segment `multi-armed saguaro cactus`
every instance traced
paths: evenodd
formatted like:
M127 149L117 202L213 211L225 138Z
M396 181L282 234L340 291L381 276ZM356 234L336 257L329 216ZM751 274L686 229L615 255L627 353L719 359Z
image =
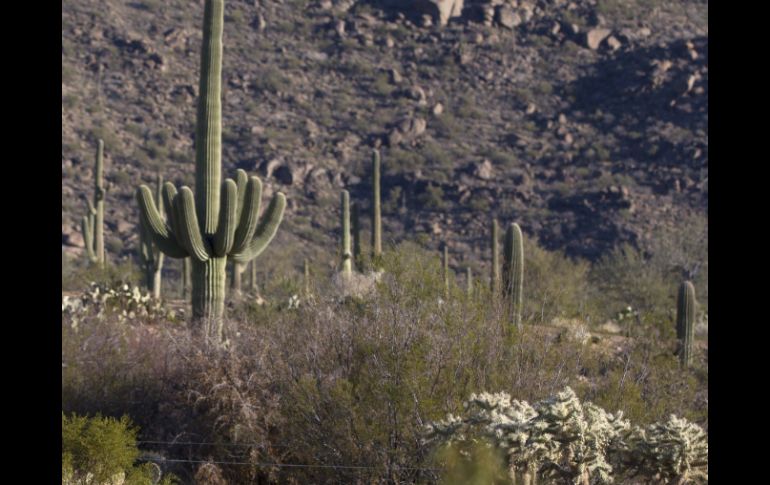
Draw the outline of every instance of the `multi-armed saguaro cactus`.
M350 235L350 218L349 195L348 190L343 190L341 193L341 203L342 207L341 222L342 233L341 244L341 257L342 261L341 270L342 274L345 278L352 276L352 259Z
M195 137L196 151L195 196L190 188L182 187L178 192L174 185L167 182L164 186L163 197L168 209L169 223L164 223L159 214L149 188L143 185L137 191L140 214L151 230L154 241L166 255L176 258L191 257L192 297L193 320L197 329L201 323L209 324L209 334L221 339L224 310L226 263L229 258L238 263L244 263L257 257L272 240L281 222L286 203L285 197L281 192L275 195L262 218L259 218L262 184L257 177L250 177L242 170L237 171L237 181L229 179L221 181L221 94L222 42L224 7L223 0L205 0L200 84Z
M694 323L696 307L695 292L693 284L689 281L685 281L680 286L678 294L677 307L677 337L679 341L679 355L682 366L689 367L692 361L692 354L694 331Z
M523 296L522 290L524 257L523 256L523 236L520 228L517 223L512 223L509 227L506 233L504 249L503 282L505 295L510 303L510 307L512 323L518 327L521 323Z
M500 279L498 242L499 238L499 228L497 220L493 218L492 222L491 243L492 260L491 261L490 288L494 298L497 296L499 292Z
M97 145L94 178L94 190L93 203L86 195L85 199L88 205L88 214L82 218L82 229L86 252L88 259L93 263L103 267L106 262L103 225L104 219L104 203L105 193L103 179L103 141L99 139Z
M372 248L372 264L375 270L379 269L381 262L382 247L381 238L382 229L381 226L381 201L380 178L380 156L379 151L373 149L372 170L372 228L371 232Z
M153 242L151 232L143 222L140 225L140 256L142 268L144 272L147 285L155 299L160 299L161 291L162 270L164 258L163 254ZM162 175L157 174L157 189L158 207L159 213L163 214L162 193L163 180Z

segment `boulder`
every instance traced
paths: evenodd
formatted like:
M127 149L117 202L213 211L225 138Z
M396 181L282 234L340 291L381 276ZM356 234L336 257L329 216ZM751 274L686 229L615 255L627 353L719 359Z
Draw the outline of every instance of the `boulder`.
M593 28L586 33L585 41L588 48L592 50L597 50L604 39L608 37L611 33L611 29L601 28Z

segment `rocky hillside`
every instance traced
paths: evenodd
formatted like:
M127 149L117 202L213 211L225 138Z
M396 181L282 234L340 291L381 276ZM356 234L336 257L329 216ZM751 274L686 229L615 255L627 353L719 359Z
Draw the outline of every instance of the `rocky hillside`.
M370 148L382 147L385 239L419 238L434 248L447 239L456 263L486 260L490 217L519 222L527 236L550 248L593 259L622 241L643 246L657 230L693 216L705 217L708 205L708 7L706 1L618 0L434 0L417 2L386 0L231 0L226 3L223 101L225 175L240 167L261 174L268 194L279 189L287 194L290 204L273 254L323 257L332 266L340 188L349 188L353 200L368 208ZM138 245L135 186L153 181L158 168L173 183L193 185L193 138L203 3L186 0L67 0L62 7L62 250L79 256L83 248L78 226L86 205L79 195L91 191L95 139L105 139L107 250L126 258Z

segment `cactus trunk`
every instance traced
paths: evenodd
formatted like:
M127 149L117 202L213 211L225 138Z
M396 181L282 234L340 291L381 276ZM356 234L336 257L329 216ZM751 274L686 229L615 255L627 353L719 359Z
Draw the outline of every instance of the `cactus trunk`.
M194 328L198 330L204 329L207 335L221 340L222 336L226 288L226 271L227 257L213 257L204 262L192 258L191 264L192 288L192 310L194 322Z
M257 294L257 268L255 262L251 261L249 264L250 270L250 289L253 293Z
M523 281L523 266L524 262L523 253L523 238L520 227L514 223L509 226L506 233L504 249L504 253L503 282L505 294L510 306L510 317L513 325L520 328L522 321L522 315L523 295L522 291Z
M377 270L380 266L382 250L381 235L381 198L380 175L380 156L378 150L373 150L372 173L372 263Z
M497 220L493 219L492 224L491 244L492 260L491 264L490 287L493 296L497 296L500 290L499 253L498 243L499 237L499 229Z
M341 218L342 234L341 247L342 269L342 273L344 277L350 277L352 273L352 259L350 233L350 218L349 195L348 190L343 190L341 194L342 215Z
M686 368L690 366L692 362L692 353L694 333L694 324L696 307L695 294L695 289L691 282L686 281L681 284L679 289L677 305L677 336L679 343L679 354L681 365Z
M307 259L305 259L303 266L304 282L304 286L305 296L308 297L311 295L311 291L310 274L309 265Z

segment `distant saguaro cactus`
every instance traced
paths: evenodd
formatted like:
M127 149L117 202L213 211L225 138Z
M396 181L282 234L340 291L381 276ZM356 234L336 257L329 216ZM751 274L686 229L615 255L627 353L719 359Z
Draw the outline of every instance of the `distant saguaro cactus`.
M473 297L473 292L474 290L473 285L473 281L472 270L470 266L468 268L467 266L466 279L467 288L466 286L467 294L469 298Z
M377 149L373 150L372 169L372 230L371 234L372 244L372 264L375 270L379 268L381 261L382 248L381 235L382 230L381 225L381 198L380 175L380 155Z
M695 290L693 284L689 281L685 281L680 285L677 302L677 337L679 341L679 355L681 363L683 367L689 367L692 362L692 353L694 333L694 324L696 308Z
M512 223L509 227L506 233L504 249L503 282L505 295L509 302L512 322L515 326L520 327L521 323L523 298L522 288L523 282L523 266L524 262L523 251L523 236L520 228L517 223Z
M160 299L161 295L162 271L164 256L158 247L153 243L151 232L144 223L140 223L140 257L141 263L145 276L147 286L155 299ZM161 174L157 174L157 186L158 210L162 217L164 209L161 197L163 178Z
M491 262L490 287L493 297L497 296L500 290L499 250L498 246L499 234L499 228L497 220L493 218L492 222L491 243L491 251L492 255Z
M362 250L361 230L360 223L359 204L354 202L352 205L352 226L353 248L353 260L356 271L363 273L364 271L364 266Z
M189 297L190 293L191 279L191 270L190 257L185 257L187 258L183 258L182 279L182 297L185 301Z
M257 177L250 177L242 170L237 171L237 181L229 179L221 181L221 95L224 7L224 0L205 0L204 19L195 143L196 152L195 171L195 195L189 187L182 187L178 193L174 185L167 182L164 186L164 200L169 210L169 224L165 223L159 215L150 189L145 184L136 191L141 216L151 230L154 241L166 255L175 258L191 257L193 325L196 329L205 324L208 335L222 340L225 294L226 266L228 257L237 263L245 263L259 256L272 240L282 220L287 200L282 193L275 194L263 216L259 219L262 185Z
M444 285L444 290L445 298L448 298L450 285L448 255L448 246L445 241L443 249L443 257L442 262Z
M94 177L94 187L93 202L86 195L85 199L88 206L88 214L82 218L82 230L87 257L94 264L103 267L106 262L104 239L104 206L105 192L103 178L103 151L104 145L103 140L99 139L97 143Z
M341 271L344 277L349 277L352 275L352 259L350 235L350 218L349 195L348 190L343 190L341 193L341 228L342 232L341 243L341 260L342 258Z

